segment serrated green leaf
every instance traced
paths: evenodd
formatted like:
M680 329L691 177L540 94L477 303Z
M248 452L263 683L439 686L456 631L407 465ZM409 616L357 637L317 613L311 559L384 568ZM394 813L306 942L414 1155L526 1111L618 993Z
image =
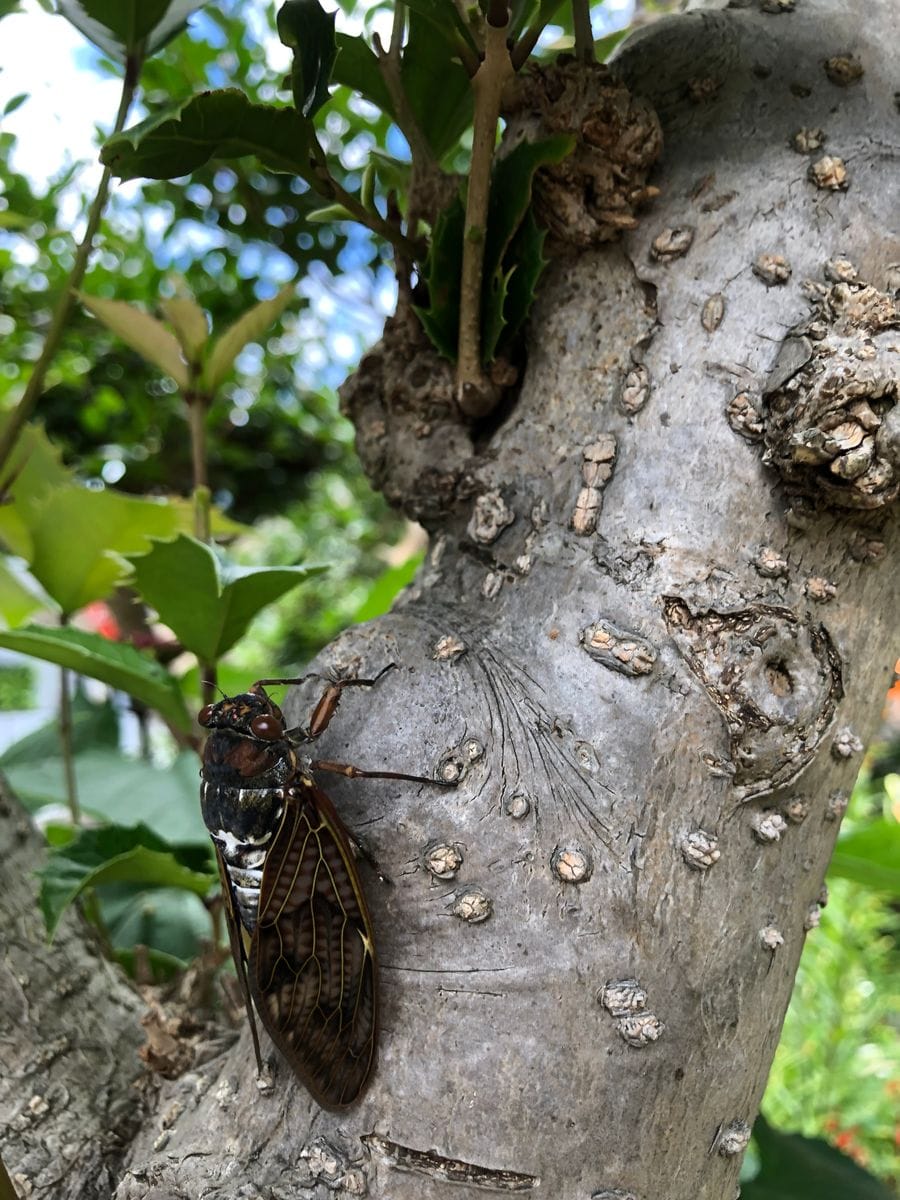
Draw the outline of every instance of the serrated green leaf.
M416 311L425 330L437 350L451 361L455 361L457 353L461 286L460 271L465 218L465 209L461 197L457 194L451 204L443 210L436 221L424 270L424 277L428 288L429 304L427 309L417 307Z
M33 580L27 574L13 571L7 562L0 560L0 619L7 628L15 628L20 625L38 610L52 607L52 602Z
M12 650L62 666L126 692L156 710L177 728L188 732L192 727L192 719L188 714L177 682L162 666L130 645L112 642L96 634L73 628L55 628L32 625L0 633L0 647Z
M308 149L311 126L294 108L282 108L252 103L244 93L235 88L202 93L109 139L101 149L101 161L110 167L114 175L123 179L141 178L171 179L188 174L212 159L238 158L253 155L265 166L275 171L309 177Z
M529 208L507 251L506 261L516 264L507 276L506 296L503 306L503 317L504 325L501 336L492 348L485 345L484 359L486 363L491 361L500 344L507 345L516 336L530 312L540 277L547 264L543 256L543 246L546 234L538 225L532 208Z
M350 88L367 99L388 115L394 117L393 106L375 54L362 37L355 37L337 32L335 41L337 52L332 72L332 79L336 83Z
M50 854L46 866L38 873L41 880L39 899L49 938L53 937L62 914L85 888L114 883L132 883L147 887L175 887L205 897L218 880L212 872L195 870L180 861L179 852L145 826L127 827L114 825L96 829L85 829L72 841Z
M213 345L202 374L202 384L213 394L229 373L237 356L246 345L257 340L280 316L295 294L295 285L291 282L282 287L275 297L260 302L237 319Z
M236 643L257 613L321 568L297 566L268 568L245 568L224 564L208 546L182 534L173 541L156 543L150 552L127 558L135 570L133 586L158 613L160 618L201 661L214 662Z
M79 688L73 696L71 705L73 753L77 756L88 749L113 751L119 746L119 725L117 713L111 703L96 704L88 701ZM61 748L58 720L53 719L7 748L0 757L0 766L6 771L16 768L45 763L48 759L60 758Z
M900 822L882 818L874 821L839 838L829 868L829 875L850 879L869 888L886 891L900 897Z
M424 558L424 551L414 555L398 566L388 568L373 582L365 599L354 615L353 622L359 624L389 612L398 594L412 582Z
M472 119L472 91L468 74L457 58L456 44L452 37L436 35L436 24L421 11L411 11L408 36L401 63L401 82L419 126L437 159L441 159L455 144ZM446 13L448 8L458 17L455 4L450 0L448 5L424 0L424 9Z
M328 223L339 220L352 220L356 219L343 204L336 203L306 213L306 220L311 223Z
M173 329L184 356L188 363L197 365L200 361L209 336L208 324L206 314L193 298L184 294L160 300L160 306Z
M406 6L412 14L422 17L432 29L432 36L436 33L452 45L457 39L477 53L477 49L470 30L464 21L454 0L406 0Z
M336 53L335 30L335 13L326 13L317 0L285 0L277 15L277 28L281 41L293 51L293 61L291 73L292 90L296 109L306 118L312 118L328 99L328 90Z
M4 476L0 480L5 503L0 504L0 541L12 552L27 560L32 557L33 545L31 530L39 507L52 491L73 481L75 474L63 465L60 452L49 440L41 425L28 425L22 431Z
M86 37L108 55L119 61L124 61L127 56L140 53L145 57L159 49L182 29L191 13L203 5L206 0L57 0L58 11L64 16Z
M108 328L145 359L159 368L173 379L182 391L186 391L190 384L190 375L177 340L161 322L149 314L129 303L78 293L80 302Z
M97 492L75 485L62 485L41 500L28 515L28 530L31 540L29 563L31 572L64 613L71 614L92 601L108 596L122 577L122 567L115 555L141 552L146 549L151 538L174 537L181 521L176 506L127 496L109 489Z
M756 1178L740 1187L742 1200L859 1200L891 1200L892 1192L852 1160L824 1141L774 1129L760 1116L754 1125L754 1136L763 1166Z
M489 364L495 356L497 346L504 332L505 324L504 312L510 280L517 270L514 266L509 272L497 271L491 279L485 280L486 285L482 293L481 332L481 356L483 365Z

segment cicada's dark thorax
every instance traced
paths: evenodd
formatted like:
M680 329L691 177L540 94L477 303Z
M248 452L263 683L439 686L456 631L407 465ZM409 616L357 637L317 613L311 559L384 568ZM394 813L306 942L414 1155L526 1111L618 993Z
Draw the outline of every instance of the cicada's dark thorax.
M241 923L251 934L256 927L261 883L267 855L281 822L284 809L283 785L296 774L298 757L287 739L262 740L241 729L242 722L235 719L226 727L213 728L205 746L201 778L201 812L212 839L219 849L230 879Z

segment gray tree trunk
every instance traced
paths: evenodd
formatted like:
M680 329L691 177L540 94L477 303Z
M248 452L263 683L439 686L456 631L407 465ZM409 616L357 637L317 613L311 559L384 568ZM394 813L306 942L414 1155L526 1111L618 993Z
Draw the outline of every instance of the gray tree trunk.
M474 431L453 415L450 377L401 313L345 391L367 469L435 535L417 587L394 615L340 637L322 661L363 674L397 663L373 693L348 694L321 745L322 757L459 779L457 789L338 781L331 790L350 828L364 836L393 886L362 865L378 937L382 1006L378 1069L361 1103L340 1117L320 1111L276 1060L274 1093L258 1094L248 1037L162 1086L142 1115L134 1094L135 999L68 926L64 965L45 954L26 888L37 852L28 838L0 896L3 929L15 928L3 966L4 1055L22 1066L3 1078L4 1160L42 1196L115 1196L122 1200L174 1197L472 1197L516 1191L551 1200L730 1200L782 1024L804 938L818 918L825 870L862 745L879 719L897 626L896 579L900 358L897 23L894 1L797 0L796 12L771 1L662 21L628 45L618 65L623 78L657 109L666 146L652 179L661 194L622 243L567 247L557 240L530 325L527 365L516 400ZM121 1162L101 1169L104 1130L118 1131ZM60 1003L47 996L86 969L92 981ZM40 1049L63 1035L67 1049L42 1066Z

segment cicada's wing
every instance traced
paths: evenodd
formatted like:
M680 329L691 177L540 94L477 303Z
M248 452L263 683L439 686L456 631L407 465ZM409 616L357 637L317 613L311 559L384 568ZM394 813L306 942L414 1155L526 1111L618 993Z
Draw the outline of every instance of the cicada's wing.
M258 923L251 942L249 957L250 986L259 1015L268 1033L317 1102L327 1108L342 1108L356 1101L369 1076L375 1057L377 992L373 930L348 837L327 795L308 778L300 778L288 791L284 818L266 859L261 886Z
M224 859L219 848L214 846L221 882L223 906L229 937L231 951L251 1031L258 1071L262 1075L263 1067L250 992L246 936L240 923L231 882Z

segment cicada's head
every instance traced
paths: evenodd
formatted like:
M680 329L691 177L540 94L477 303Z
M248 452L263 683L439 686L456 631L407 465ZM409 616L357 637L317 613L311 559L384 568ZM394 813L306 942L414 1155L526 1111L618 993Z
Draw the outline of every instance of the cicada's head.
M227 729L259 741L270 742L285 738L285 722L281 710L270 698L260 684L255 684L248 692L232 697L226 697L215 703L206 705L197 716L201 726L212 729Z

